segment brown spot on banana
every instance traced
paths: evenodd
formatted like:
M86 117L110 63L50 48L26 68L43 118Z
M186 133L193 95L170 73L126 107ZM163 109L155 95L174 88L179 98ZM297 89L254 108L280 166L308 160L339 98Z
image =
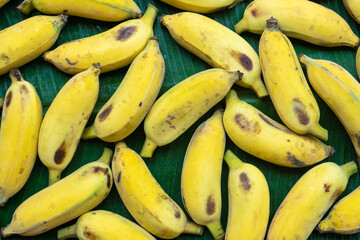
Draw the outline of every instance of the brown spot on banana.
M306 111L305 110L306 107L305 106L301 101L300 99L296 98L293 99L294 106L293 108L298 118L300 123L303 125L307 125L310 121L309 117Z
M333 184L324 183L324 186L325 192L329 192L332 185Z
M234 118L234 119L236 123L241 129L242 130L248 132L260 133L261 129L258 122L253 123L248 120L243 114L236 114Z
M79 62L78 61L74 62L72 62L67 58L65 58L65 59L69 65L75 65Z
M174 216L179 219L181 216L181 214L179 210L176 210Z
M122 41L124 41L128 39L136 32L137 28L136 26L129 26L131 27L122 28L118 31L119 35L118 33L117 40Z
M5 106L8 107L10 105L12 97L12 92L10 91L6 96L5 102Z
M251 13L255 18L257 16L258 12L258 10L257 9L253 9L252 11L251 9Z
M24 94L28 94L29 91L28 90L26 86L25 85L21 85L20 90L21 93Z
M121 177L121 173L120 171L117 177L117 182L120 183Z
M91 240L96 240L96 238L95 234L87 230L84 231L84 237L85 235L86 239Z
M242 53L232 50L230 53L230 55L234 58L243 66L245 70L250 71L253 69L253 64L250 58L246 55Z
M142 100L139 104L139 107L143 106L142 105Z
M109 115L112 110L112 104L109 106L100 113L98 118L99 120L99 122L103 122Z
M214 200L213 195L210 195L207 200L206 207L206 213L209 215L211 215L215 213L215 209L216 205Z
M289 152L287 152L287 160L293 165L297 167L302 167L307 165L303 162L299 160L293 155Z
M64 141L63 141L59 148L56 151L54 155L54 162L59 165L60 164L62 163L66 155L66 145Z
M240 182L241 182L241 186L243 187L245 191L249 191L251 187L251 185L249 181L249 179L246 173L242 172L239 176Z
M11 61L10 60L9 56L8 56L4 53L2 53L0 57L0 59L4 61L6 65L7 64Z

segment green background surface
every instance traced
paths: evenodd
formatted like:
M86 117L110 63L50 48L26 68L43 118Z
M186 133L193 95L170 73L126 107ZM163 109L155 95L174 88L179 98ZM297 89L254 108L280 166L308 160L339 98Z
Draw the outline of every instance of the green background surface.
M215 109L225 107L224 101L222 101L207 113L188 130L171 144L158 148L152 158L146 162L151 172L166 192L184 209L181 201L180 190L180 183L182 164L186 149L191 137L198 125L212 115ZM154 31L160 42L160 47L166 61L166 74L160 95L182 80L200 71L210 68L210 66L180 47L170 36L166 28L161 26L157 17L154 26ZM231 150L244 161L255 165L263 172L268 182L270 191L270 221L287 193L295 183L310 167L299 169L293 169L281 167L265 162L250 155L237 148L228 137L226 147ZM63 73L50 64L39 58L19 68L25 79L34 85L42 101L45 112L60 89L71 76ZM334 146L336 151L334 155L325 160L342 164L357 159L352 143L338 119L326 104L315 94L318 101L321 113L320 124L329 130L329 139L326 144ZM8 201L5 207L0 208L0 227L6 226L11 220L12 215L19 204L32 195L47 186L48 180L48 173L46 167L37 159L32 173L24 188ZM340 64L358 79L355 67L355 49L345 47L327 48L312 45L299 40L291 39L298 54L303 53L311 57L331 60ZM68 23L63 29L57 41L52 49L65 42L100 33L118 24L73 17L69 17ZM72 161L62 174L63 177L69 174L88 162L96 160L101 154L104 146L114 149L114 144L105 143L99 140L80 141L80 143ZM100 75L100 92L97 104L88 124L93 122L96 113L117 88L128 68L123 69ZM240 98L253 105L275 120L280 121L271 102L269 97L260 100L249 90L234 86ZM242 17L245 8L250 2L246 0L231 9L207 15L233 30L235 25ZM22 1L18 0L13 0L0 9L0 29L6 28L18 22L27 18L15 8ZM134 221L122 202L114 185L110 194L96 209L103 209L112 211ZM360 28L348 14L340 0L319 0L318 2L332 9L338 13L348 22L355 33L359 36ZM224 162L222 177L222 225L226 228L228 206L227 187L228 168ZM156 6L159 10L158 16L175 13L180 11L157 0L135 0L144 13L149 2ZM139 153L145 138L142 123L135 132L125 139L127 145ZM345 236L330 234L320 234L315 230L308 239L360 239L360 234ZM10 240L21 239L56 239L56 232L60 227L41 235L27 238L19 236L13 236L6 238ZM351 177L347 188L341 198L353 190L360 184L359 172ZM258 44L261 36L243 32L242 36L258 51ZM0 96L4 97L6 90L10 85L10 80L7 74L0 77ZM213 239L207 229L201 237L183 234L176 239ZM72 225L74 220L61 227ZM41 14L36 11L31 14L36 15Z

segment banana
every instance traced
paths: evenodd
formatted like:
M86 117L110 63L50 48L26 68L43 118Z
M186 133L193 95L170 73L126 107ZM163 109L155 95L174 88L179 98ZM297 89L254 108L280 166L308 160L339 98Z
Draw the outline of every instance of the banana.
M39 56L53 45L57 39L62 28L67 21L67 16L62 15L56 16L47 16L39 15L27 19L5 29L0 31L1 52L0 59L0 76L10 71L10 69L17 68L31 61Z
M15 234L26 236L33 236L43 233L69 221L91 210L103 201L109 193L112 186L112 174L109 165L112 153L110 149L105 148L102 157L97 161L86 164L68 176L56 183L38 192L23 202L14 212L11 223L1 230L1 236L6 237Z
M346 9L349 14L356 22L360 24L360 0L343 0L343 3Z
M285 125L295 132L301 134L305 134L309 133L324 140L328 140L328 131L320 126L319 122L320 114L319 108L315 99L309 87L294 49L290 41L279 29L276 19L271 18L267 21L267 25L260 39L259 48L260 61L265 83L270 95L272 101L278 114Z
M268 222L270 210L270 200L268 184L264 176L260 170L251 164L244 163L229 150L226 151L224 158L225 162L228 164L229 168L228 188L229 194L229 213L225 239L230 240L246 239L247 240L257 240L264 239Z
M226 97L226 106L223 119L224 126L227 134L234 143L240 148L246 152L259 158L277 165L296 168L308 166L316 163L333 154L334 150L333 147L324 144L319 140L314 137L306 135L300 135L293 132L283 125L278 123L267 116L254 107L239 99L235 91L231 90Z
M11 0L0 0L0 8L6 4L6 3L10 1Z
M209 110L217 103L223 99L234 83L241 80L242 73L238 72L231 72L220 69L210 69L194 75L184 80L170 89L157 100L151 108L144 121L144 127L146 138L140 156L150 158L157 147L165 145L173 141L183 133L204 114Z
M162 16L160 22L167 27L172 37L177 43L203 60L213 67L225 69L229 71L236 71L238 70L244 74L242 80L236 83L240 86L253 89L259 97L263 97L269 95L261 79L261 70L258 55L248 42L231 30L217 22L207 17L197 14L188 12L178 13L178 14Z
M149 40L147 47L135 58L128 71L117 90L107 102L100 110L96 117L93 125L85 129L82 138L87 139L98 137L103 140L109 142L116 142L125 138L133 132L140 124L154 102L159 92L162 85L165 73L165 63L162 55L160 51L157 38L154 37Z
M326 212L345 189L347 185L349 177L353 174L357 172L357 167L354 161L340 166L332 162L323 163L314 167L308 171L297 181L279 207L270 225L267 236L267 240L288 239L306 240Z
M0 135L0 206L5 204L9 198L16 194L25 184L33 168L37 155L37 143L39 130L43 115L41 101L33 85L23 79L18 70L11 70L10 75L12 83L5 96L5 103L3 108Z
M193 223L188 221L186 215L182 210L163 190L152 175L142 158L134 151L127 147L124 142L117 142L114 155L112 162L112 169L116 187L119 194L123 202L128 210L137 222L145 229L154 235L166 239L174 239L182 233L201 235L203 231L202 227Z
M245 10L243 18L235 26L235 31L240 34L245 31L249 31L256 34L261 34L266 26L266 20L272 17L278 20L281 31L288 36L303 40L317 45L329 47L342 46L346 46L355 47L359 45L360 39L355 35L350 27L345 20L334 11L314 2L306 0L275 0L271 1L265 0L255 0L249 4Z
M75 74L83 71L89 68L94 63L100 63L103 72L107 72L129 65L138 54L145 48L149 38L153 36L153 30L152 28L158 9L149 4L148 8L143 17L136 19L129 20L118 25L105 32L89 37L68 42L63 44L51 51L45 52L44 56L44 60L53 64L62 71L71 74Z
M161 1L166 3L177 8L188 11L200 13L209 13L217 11L219 11L226 8L231 8L243 0L220 0L216 1L210 0L196 0L198 1L190 0L161 0Z
M60 1L48 0L25 0L17 7L23 14L29 14L34 9L36 9L43 13L48 14L58 14L65 13L69 15L77 16L87 18L105 21L120 21L125 20L131 18L137 18L141 16L142 12L133 0L86 0L76 1L75 5L73 0L64 0Z
M197 224L207 226L215 240L224 239L224 231L220 222L221 212L221 173L226 137L222 122L223 110L217 110L213 116L199 126L195 132L188 146L183 164L181 180L181 190L182 200L186 210L190 216Z
M359 47L356 54L356 67L357 73L360 79L360 47Z
M121 216L111 212L103 210L96 210L84 214L77 220L76 224L58 231L58 240L63 240L71 238L77 238L81 240L99 239L104 240L155 240L155 238L135 223Z
M72 77L62 88L54 99L45 115L40 129L38 147L38 151L39 157L42 162L49 170L49 184L52 184L59 180L62 172L70 162L76 150L83 131L98 98L99 88L99 82L100 66L95 64L87 70Z

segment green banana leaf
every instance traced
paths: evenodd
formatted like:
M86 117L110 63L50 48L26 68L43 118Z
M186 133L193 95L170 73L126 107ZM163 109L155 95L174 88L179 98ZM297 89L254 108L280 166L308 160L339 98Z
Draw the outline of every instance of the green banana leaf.
M222 101L207 113L188 130L171 144L158 148L151 159L146 160L148 167L163 189L184 209L181 201L180 190L180 181L183 160L187 146L191 137L198 125L212 115L216 108L225 108L225 103ZM172 39L167 30L157 19L154 26L154 31L160 42L160 47L166 61L166 74L160 95L182 80L200 71L210 68L207 64L182 48ZM270 221L289 190L304 173L312 167L293 169L281 167L265 162L250 155L239 149L228 138L226 148L231 150L244 161L255 165L263 172L268 182L270 190ZM40 57L20 68L24 78L35 86L42 101L45 112L60 89L71 76L61 72ZM326 144L334 146L336 151L334 155L325 160L341 164L351 161L357 161L357 157L351 141L341 123L327 105L315 94L319 104L321 113L320 124L329 130L329 139ZM38 158L32 173L25 187L7 202L5 207L0 208L0 227L6 226L11 220L12 215L17 207L30 196L47 186L48 182L48 171ZM304 53L311 57L331 60L340 64L357 78L355 66L355 49L343 47L331 48L320 47L295 39L291 39L297 54ZM69 21L62 31L57 42L53 48L64 42L89 36L100 33L118 24L73 17L69 17ZM63 173L63 177L89 162L96 160L101 154L104 146L114 149L114 144L105 143L99 140L89 140L80 142L73 160ZM92 123L97 112L117 88L128 68L123 69L100 75L100 95L93 114L88 123ZM253 105L275 120L280 121L271 102L269 97L259 100L251 90L233 86L240 98ZM230 9L207 15L233 30L235 25L242 17L245 7L251 2L247 0ZM13 0L0 9L0 29L6 28L18 22L27 18L15 8L22 0ZM122 202L114 186L109 196L95 209L103 209L112 211L134 221ZM347 13L341 1L327 0L319 0L318 2L332 9L338 13L349 23L355 34L360 35L360 27ZM227 186L228 168L224 162L222 178L222 198L223 204L221 221L225 230L227 223L228 207ZM140 152L145 136L142 123L135 132L125 139L126 144L135 151ZM144 12L149 1L159 9L159 16L166 14L171 14L181 11L156 0L135 0ZM74 223L75 219L67 224L35 237L10 236L8 240L35 239L41 240L50 239L56 239L56 230ZM345 236L330 234L321 234L314 230L309 239L360 239L360 234ZM360 178L358 173L351 177L347 188L339 199L354 190L360 183ZM7 89L10 85L10 79L6 74L0 77L0 96L4 97ZM258 51L259 35L245 33L241 35ZM206 229L202 236L181 235L176 239L213 239ZM36 15L41 14L36 11L30 15Z

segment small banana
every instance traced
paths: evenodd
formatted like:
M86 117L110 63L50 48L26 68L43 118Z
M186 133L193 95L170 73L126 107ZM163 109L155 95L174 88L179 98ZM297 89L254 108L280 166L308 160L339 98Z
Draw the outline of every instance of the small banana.
M270 200L268 184L264 176L260 170L251 164L244 163L229 150L225 154L224 159L230 168L228 181L229 201L229 213L225 239L230 240L246 239L247 240L257 240L264 239L268 223L270 208Z
M356 22L360 24L360 0L343 0L343 3L347 11L350 15Z
M261 79L261 70L258 55L248 42L231 30L217 22L207 17L198 14L186 12L171 15L166 15L161 17L161 23L167 27L174 40L183 47L203 60L213 67L225 69L229 71L236 71L238 70L244 74L242 80L236 83L240 86L253 89L259 97L263 97L269 95Z
M220 0L216 1L210 0L202 0L198 1L190 0L161 0L161 1L166 3L177 8L188 11L200 13L209 13L217 11L219 11L226 8L231 8L243 0Z
M101 108L96 117L93 125L84 130L82 138L87 139L98 137L103 140L109 142L116 142L125 138L133 132L140 124L154 102L159 92L162 85L165 73L165 63L162 55L160 51L157 38L154 37L149 40L147 47L135 58L128 71L117 90L102 108Z
M142 158L134 151L127 147L124 142L117 142L114 155L112 162L112 169L116 187L121 198L127 209L138 223L145 229L154 235L166 239L174 239L182 233L201 235L203 231L202 227L193 223L188 221L186 215L182 210L163 190L152 175Z
M357 172L357 167L354 161L340 166L332 162L323 163L314 167L308 171L297 181L279 207L270 225L267 236L267 240L289 239L306 240L326 212L345 189L347 185L349 177L353 174Z
M0 59L0 76L10 71L10 69L17 68L31 61L39 56L53 45L57 39L62 28L67 21L67 16L62 15L56 16L47 16L39 15L27 19L5 29L0 31L1 52Z
M235 72L231 72L220 69L210 69L194 75L184 80L170 89L157 100L151 108L145 119L144 126L146 137L140 156L150 158L155 150L158 146L165 145L173 141L183 133L204 114L209 110L217 103L222 100L235 82L240 81L242 75L239 71Z
M359 45L360 39L355 35L350 27L344 19L332 10L314 2L306 0L275 0L271 1L265 0L255 0L248 5L244 13L243 19L235 25L235 31L240 34L245 31L249 31L258 34L262 33L266 26L266 20L273 17L279 21L279 27L287 36L297 38L315 44L328 47L345 46L355 47Z
M0 133L0 206L5 204L9 198L16 194L25 184L33 168L37 155L37 143L39 130L43 115L41 101L33 85L23 79L18 70L11 70L10 75L12 83L5 96L5 102L2 113L2 117Z
M279 165L289 167L305 167L316 163L333 154L334 150L333 147L324 144L319 140L314 137L306 135L300 135L293 132L283 125L278 123L267 116L254 107L239 99L235 91L231 89L226 98L226 106L224 114L223 121L226 132L232 141L240 148L246 152L266 161Z
M301 134L305 134L309 133L324 140L328 140L328 131L320 126L319 122L320 114L319 108L315 99L309 87L294 49L290 41L279 29L276 19L271 18L267 21L267 25L260 39L259 48L260 61L265 83L270 95L272 101L278 114L285 125L295 132Z
M360 79L360 47L359 47L356 54L356 67L357 73Z
M99 34L85 38L65 43L51 51L45 52L43 59L53 64L60 70L70 74L75 74L83 71L89 68L94 63L99 62L102 68L102 72L107 72L129 65L138 54L145 48L149 38L153 36L153 30L152 28L158 9L149 4L148 8L143 17L126 21L114 27L109 30Z
M102 210L97 210L86 213L80 217L75 224L69 227L62 229L58 230L58 240L63 240L71 238L77 238L81 240L101 239L102 240L155 240L155 238L135 223L117 214L108 211Z
M11 0L0 0L0 8L6 4L6 3L10 1Z
M101 70L99 65L95 64L87 70L72 77L62 88L54 99L45 115L40 129L38 147L38 151L39 157L42 162L49 170L49 184L52 184L59 180L62 172L70 162L76 150L83 131L98 98L99 88L99 75Z
M186 210L190 216L197 224L207 226L213 236L217 240L224 239L224 231L220 222L221 212L221 176L222 166L226 137L222 122L223 110L217 110L213 116L199 126L195 132L188 146L183 164L181 180L181 190L182 200Z
M26 236L32 236L41 234L73 219L91 210L103 201L110 192L112 185L112 174L109 165L112 153L110 149L105 148L102 157L97 161L86 164L68 176L54 184L38 192L23 202L14 212L11 223L1 230L1 236L6 237L15 234Z

